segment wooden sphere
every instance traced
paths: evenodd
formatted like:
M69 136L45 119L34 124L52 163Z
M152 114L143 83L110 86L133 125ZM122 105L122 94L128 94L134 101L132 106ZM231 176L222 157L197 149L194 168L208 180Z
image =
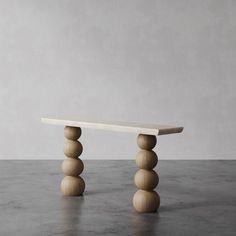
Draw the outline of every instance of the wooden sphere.
M136 157L136 163L139 168L144 169L151 170L156 166L158 162L158 158L156 153L154 151L142 150L140 151L139 151Z
M159 182L159 178L157 173L153 170L147 170L141 169L137 171L134 178L135 185L140 189L145 190L152 190L157 186Z
M158 209L160 205L160 198L157 192L153 191L149 191L139 190L134 194L133 201L133 205L136 211L141 213L145 213L156 212Z
M67 141L64 148L64 153L67 157L76 158L81 155L81 154L83 150L82 144L78 141L68 140Z
M77 127L73 127L67 126L64 128L64 135L67 139L72 140L76 140L80 138L81 134L81 128Z
M69 176L65 176L62 181L61 184L61 190L64 195L69 196L77 196L81 195L84 191L85 187L85 183L83 179L80 176L76 177Z
M143 149L147 150L151 150L155 147L157 140L155 135L149 135L143 134L139 134L137 139L137 143L140 148Z
M84 164L83 163L80 159L74 158L66 158L63 162L61 168L62 166L62 170L65 175L70 176L77 176L81 174L84 168Z

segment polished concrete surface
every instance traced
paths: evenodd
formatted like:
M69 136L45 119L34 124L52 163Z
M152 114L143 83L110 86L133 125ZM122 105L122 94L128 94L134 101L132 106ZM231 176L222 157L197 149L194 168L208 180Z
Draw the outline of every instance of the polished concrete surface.
M0 235L20 235L24 236L45 235L64 235L68 236L77 235L207 235L236 235L236 161L160 161L156 169L160 177L160 183L158 187L158 191L161 197L161 206L158 213L150 214L139 214L134 211L132 205L132 197L136 189L133 183L133 177L137 169L133 161L85 161L85 169L82 175L86 182L86 190L83 197L62 197L59 188L62 177L60 169L61 161L0 161Z

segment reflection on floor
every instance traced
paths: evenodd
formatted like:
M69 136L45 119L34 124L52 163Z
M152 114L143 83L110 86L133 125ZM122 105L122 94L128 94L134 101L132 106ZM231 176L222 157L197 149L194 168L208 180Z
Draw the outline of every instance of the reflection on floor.
M86 182L86 190L83 197L62 197L59 188L62 177L60 167L61 161L0 161L0 235L64 235L68 236L77 235L193 235L236 235L236 161L160 161L156 169L160 177L160 183L157 190L161 197L161 206L158 213L152 214L137 214L132 208L132 197L136 189L133 183L133 177L137 169L134 161L106 161L84 161L85 169L82 175Z

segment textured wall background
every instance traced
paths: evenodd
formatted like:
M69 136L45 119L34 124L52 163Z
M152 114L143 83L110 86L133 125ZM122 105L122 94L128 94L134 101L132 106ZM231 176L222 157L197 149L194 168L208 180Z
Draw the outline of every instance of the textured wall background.
M160 158L221 158L236 158L236 92L236 1L223 0L165 0L161 1L115 0L84 1L78 0L28 0L14 1L0 0L0 159L36 159L43 158L50 159L63 158L62 149L64 142L62 127L45 125L40 124L40 116L58 116L69 115L111 120L134 121L183 125L185 129L183 135L160 136L157 152ZM82 158L124 159L133 158L137 151L135 134L130 134L85 130L82 139L85 151Z

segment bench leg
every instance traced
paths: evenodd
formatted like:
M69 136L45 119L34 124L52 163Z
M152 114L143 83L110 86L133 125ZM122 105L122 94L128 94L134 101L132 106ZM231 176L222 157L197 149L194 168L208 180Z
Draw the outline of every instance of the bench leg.
M64 129L64 134L67 140L64 149L64 153L67 157L63 162L61 167L63 172L65 176L62 181L61 184L61 190L64 195L69 196L78 196L83 194L85 187L85 183L83 179L79 176L82 172L84 168L84 166L82 160L78 158L81 154L83 150L82 144L78 141L81 135L81 128L76 127L72 127L66 126Z
M150 135L139 134L137 140L138 145L141 149L137 155L136 160L137 166L141 169L136 172L134 179L135 184L139 190L134 194L133 199L133 205L136 211L141 213L156 212L160 205L160 198L157 192L154 191L154 188L159 184L159 178L157 173L152 169L157 165L158 159L156 153L152 150L156 144L156 136Z

